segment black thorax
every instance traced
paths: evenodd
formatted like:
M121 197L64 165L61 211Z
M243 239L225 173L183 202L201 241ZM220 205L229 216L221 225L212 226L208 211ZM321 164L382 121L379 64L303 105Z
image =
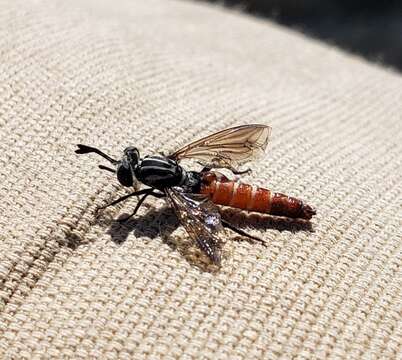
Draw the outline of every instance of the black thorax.
M135 177L144 184L157 189L162 190L165 188L178 186L183 187L183 191L191 191L199 187L200 181L200 177L194 172L188 172L184 169L175 161L166 157L158 156L147 156L138 163L134 170Z

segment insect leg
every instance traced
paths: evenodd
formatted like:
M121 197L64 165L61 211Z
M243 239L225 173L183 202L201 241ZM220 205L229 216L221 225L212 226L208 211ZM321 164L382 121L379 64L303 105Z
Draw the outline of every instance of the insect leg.
M233 167L228 165L227 166L221 165L223 166L217 166L205 165L201 171L201 173L206 172L208 172L212 170L212 168L226 168L228 169L235 175L251 174L252 173L252 169L250 168L248 168L244 170L239 170ZM200 162L197 162L202 165L204 165Z
M137 191L127 195L123 196L116 200L104 206L100 207L96 209L96 213L100 210L102 210L110 206L113 206L123 201L132 196L139 196L144 194L148 194L152 192L154 190L152 189L142 189L144 190Z
M151 193L148 193L141 197L136 206L133 212L134 213L132 213L126 217L122 219L121 219L116 220L120 223L126 222L128 219L135 215L145 200L150 194Z
M148 196L153 196L159 198L165 197L167 195L160 193L154 193L152 188L151 192L146 193L138 202L132 214L122 219L117 220L118 222L123 223L127 221L130 218L135 215L145 200ZM151 189L146 189L149 190Z
M166 194L165 193L161 193L151 192L153 193L148 194L157 198L161 198L166 197Z
M250 174L252 173L252 169L250 168L248 168L244 170L239 170L232 167L230 167L230 171L231 170L233 174L237 175Z
M266 246L265 242L261 239L252 235L251 235L246 232L242 230L237 228L225 220L223 219L221 219L221 224L222 222L223 227L227 228L233 231L242 236L244 236L261 243L265 246Z
M209 172L212 168L211 166L207 165L204 164L204 163L197 161L197 163L203 166L202 170L200 171L201 173L205 172Z

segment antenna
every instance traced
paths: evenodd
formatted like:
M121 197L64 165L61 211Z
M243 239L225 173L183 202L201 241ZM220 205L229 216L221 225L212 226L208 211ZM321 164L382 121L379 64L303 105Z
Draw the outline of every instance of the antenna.
M115 165L116 163L117 165L118 161L110 157L101 151L99 149L84 145L80 144L77 144L78 148L78 149L74 151L78 154L95 153L101 156L110 162Z

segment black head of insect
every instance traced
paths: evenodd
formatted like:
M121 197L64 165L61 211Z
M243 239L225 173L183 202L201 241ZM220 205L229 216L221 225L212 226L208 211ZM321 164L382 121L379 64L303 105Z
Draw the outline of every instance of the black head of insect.
M123 158L119 163L117 167L117 177L119 182L124 186L133 186L134 182L134 170L138 164L140 158L138 149L134 147L127 147L124 151Z
M138 164L140 159L140 155L138 149L134 147L127 147L124 151L123 156L121 160L116 160L107 155L101 151L99 149L80 144L78 144L78 148L75 152L78 154L95 153L101 156L107 160L111 163L116 166L116 170L110 168L102 165L98 165L100 169L105 170L116 173L118 181L124 186L129 187L134 185L135 178L134 174L134 170Z

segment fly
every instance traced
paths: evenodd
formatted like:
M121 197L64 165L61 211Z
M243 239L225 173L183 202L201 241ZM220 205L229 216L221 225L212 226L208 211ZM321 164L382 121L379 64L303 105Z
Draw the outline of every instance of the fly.
M299 199L258 187L231 180L215 169L224 168L230 169L234 174L241 174L248 171L239 171L238 167L248 161L259 156L265 152L272 129L267 125L254 124L239 126L220 131L189 144L166 156L148 156L141 158L138 149L134 147L126 147L121 160L115 160L96 148L79 144L76 154L96 153L114 165L114 169L101 165L101 169L115 173L121 185L131 188L137 181L148 187L126 195L99 209L103 209L121 202L132 196L141 196L132 214L123 220L135 215L147 197L165 198L192 239L206 255L216 264L220 263L223 240L224 228L228 228L241 235L259 241L263 241L237 228L222 218L217 205L224 205L244 210L291 218L310 220L316 213L314 209ZM205 167L200 171L187 171L178 162L188 158L198 159Z

